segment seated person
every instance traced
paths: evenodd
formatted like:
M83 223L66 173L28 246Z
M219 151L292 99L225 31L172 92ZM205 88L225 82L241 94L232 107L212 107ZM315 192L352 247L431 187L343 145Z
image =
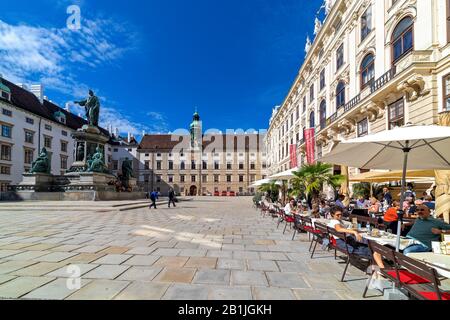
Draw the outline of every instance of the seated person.
M380 212L381 204L375 197L371 197L370 199L369 214L372 215L378 214Z
M395 234L398 227L398 210L400 210L400 202L396 200L394 201L393 202L393 206L387 210L385 214L383 219L387 229L392 230Z
M291 216L295 216L293 215L297 214L297 205L294 199L291 199L289 203L285 206L284 211L286 215Z
M322 200L320 203L319 208L319 212L320 216L324 217L325 218L327 217L330 211L330 206L327 205L326 201Z
M357 201L356 204L356 208L359 209L367 209L369 206L368 202L365 198L364 196L359 196Z
M426 195L423 201L423 204L427 206L430 210L435 210L435 202L433 202L433 198L431 196L427 195L427 197Z
M450 234L450 225L441 220L431 217L431 213L429 208L424 205L420 205L417 209L417 213L419 217L414 223L411 230L406 237L416 240L420 242L420 244L415 244L410 246L405 249L403 253L407 256L409 253L420 252L432 252L432 242L437 241L441 241L441 234Z
M345 198L345 195L339 195L338 199L335 203L335 205L343 209L346 209L346 207L343 202L344 202Z
M331 210L332 221L328 225L328 227L333 228L337 231L349 235L355 236L356 242L353 238L349 237L347 241L347 246L349 252L363 257L369 259L371 258L371 254L368 246L362 243L363 239L361 235L358 231L351 229L351 223L342 220L343 216L342 209L338 207L334 207ZM334 237L336 241L336 245L340 248L345 250L346 244L343 240L336 237ZM382 262L380 257L378 257L380 261Z

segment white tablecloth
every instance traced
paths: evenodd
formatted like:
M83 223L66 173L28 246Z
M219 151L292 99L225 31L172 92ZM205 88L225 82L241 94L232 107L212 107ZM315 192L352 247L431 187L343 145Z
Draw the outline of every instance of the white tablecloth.
M426 263L436 269L441 276L448 278L450 278L450 255L434 254L436 253L429 252L431 253L410 253L408 256L412 258Z
M364 239L373 241L378 243L382 245L389 245L393 247L396 247L396 243L397 237L394 235L391 236L373 237L367 233L363 233L361 234ZM414 244L419 244L419 242L415 241L415 240L402 237L400 243L400 250L403 250L410 246Z

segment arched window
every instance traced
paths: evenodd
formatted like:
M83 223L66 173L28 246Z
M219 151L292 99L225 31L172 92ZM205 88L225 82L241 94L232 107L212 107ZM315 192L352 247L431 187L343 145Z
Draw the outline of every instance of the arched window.
M342 81L340 81L337 86L336 91L336 108L338 108L345 105L345 83Z
M413 50L414 45L413 44L413 25L414 27L413 21L411 17L406 17L400 21L394 30L392 37L393 62L395 62L409 52Z
M327 101L323 100L320 105L320 125L322 129L326 127L327 113L326 106L326 102Z
M375 77L374 56L373 54L368 54L363 60L361 64L360 72L361 82L361 89L365 88L374 78Z
M314 111L310 113L310 128L315 128L315 115Z

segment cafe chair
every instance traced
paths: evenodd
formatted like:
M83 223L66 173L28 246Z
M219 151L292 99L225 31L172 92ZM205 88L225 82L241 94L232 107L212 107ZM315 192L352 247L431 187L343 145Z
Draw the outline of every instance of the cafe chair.
M410 294L414 297L420 300L450 300L450 292L445 292L440 289L441 284L436 270L433 268L419 261L406 256L400 253L395 252L394 254L398 266L407 270L417 278L422 279L428 282L416 284L405 280L408 280L400 278L400 285Z

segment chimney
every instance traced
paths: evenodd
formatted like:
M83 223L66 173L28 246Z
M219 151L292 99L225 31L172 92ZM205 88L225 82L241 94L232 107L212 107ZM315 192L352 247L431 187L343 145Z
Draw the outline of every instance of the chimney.
M115 133L116 138L119 138L119 130L116 126Z
M31 85L30 90L41 102L45 99L47 100L47 98L48 97L44 96L44 88L42 84L34 84L36 85Z
M142 132L142 136L143 138L146 134L145 130L143 130Z
M65 110L70 113L70 104L68 101L65 105Z
M128 132L128 144L131 140L131 134L132 133Z
M27 84L19 83L18 82L17 86L25 90L28 90L28 87L25 85ZM1 74L0 77L1 79Z
M113 135L114 134L113 129L113 125L111 124L110 123L109 130L110 135Z

